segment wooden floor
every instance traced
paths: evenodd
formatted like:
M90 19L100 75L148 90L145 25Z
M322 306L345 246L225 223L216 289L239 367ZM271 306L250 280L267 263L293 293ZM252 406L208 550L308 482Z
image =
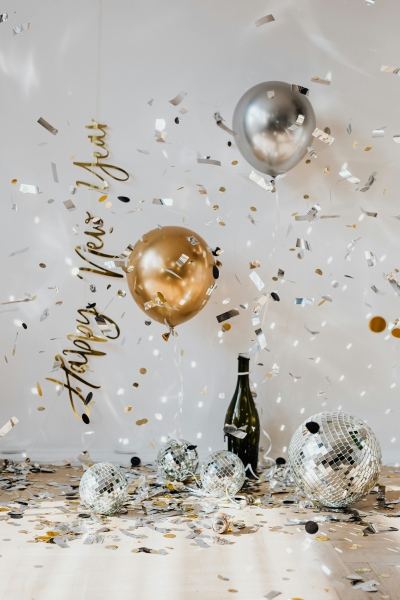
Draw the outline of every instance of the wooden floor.
M316 536L308 535L302 526L283 526L286 520L292 518L313 519L317 515L310 509L299 515L297 507L229 509L225 511L238 521L242 519L247 527L240 532L223 536L231 543L202 548L188 538L190 518L179 524L165 523L160 526L170 528L170 533L161 533L147 527L136 529L134 533L148 536L138 540L121 533L118 528L128 529L134 522L133 517L142 516L131 513L108 519L106 524L109 529L102 543L86 545L83 538L69 541L67 549L46 541L47 532L53 531L59 522L83 522L73 510L63 512L57 507L66 506L58 488L46 482L70 482L69 475L82 475L82 469L61 468L55 473L30 475L29 479L44 487L10 492L0 491L0 540L0 598L10 600L187 600L194 598L226 600L231 599L260 600L273 591L280 592L278 600L300 599L307 600L356 600L371 597L369 593L353 589L345 576L365 568L365 580L374 579L381 584L373 598L400 599L400 532L382 532L366 537L362 535L363 525L322 523ZM26 509L23 519L15 520L8 517L5 505L16 498L29 498L30 493L47 492L55 494L55 499L42 499L40 508ZM387 467L381 480L391 490L385 495L391 499L400 497L400 471ZM385 517L383 513L365 518L382 526L400 526L400 519ZM365 510L372 510L377 497L371 495L357 506ZM165 555L131 551L143 546L156 550L165 549ZM394 505L393 513L400 509L400 505ZM36 536L43 536L45 541L38 541ZM316 537L330 538L323 542ZM264 527L251 527L257 523Z

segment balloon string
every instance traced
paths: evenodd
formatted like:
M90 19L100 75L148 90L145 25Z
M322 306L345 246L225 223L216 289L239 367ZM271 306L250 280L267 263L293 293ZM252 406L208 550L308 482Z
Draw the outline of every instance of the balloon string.
M174 425L175 427L174 434L180 438L181 437L182 421L183 399L183 376L181 368L181 353L178 357L178 341L176 337L175 339L174 352L173 357L174 363L178 370L180 383L179 387L178 396L178 410L175 415L174 420Z
M278 223L280 220L279 203L278 190L278 185L276 188L276 193L275 191L276 197L276 203L277 209Z

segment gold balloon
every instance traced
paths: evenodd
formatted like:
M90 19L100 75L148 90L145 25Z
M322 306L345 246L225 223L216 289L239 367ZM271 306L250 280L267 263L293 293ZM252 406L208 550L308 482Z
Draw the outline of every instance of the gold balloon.
M169 226L147 232L135 245L129 257L127 268L127 278L130 291L135 301L147 316L161 323L166 323L172 328L194 317L207 303L210 297L210 289L215 282L213 274L214 258L205 241L199 235L188 229L176 226Z

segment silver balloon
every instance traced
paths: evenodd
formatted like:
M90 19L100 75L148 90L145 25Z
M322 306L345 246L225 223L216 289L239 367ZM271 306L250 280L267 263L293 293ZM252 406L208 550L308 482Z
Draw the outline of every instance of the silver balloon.
M311 143L312 133L316 126L315 115L311 104L305 94L297 90L308 91L300 86L293 86L287 83L274 81L259 84L253 87L244 94L236 106L233 118L233 129L236 133L235 141L242 155L256 170L274 177L291 170L305 155Z
M293 478L299 488L313 501L321 505L331 507L345 507L361 500L378 481L381 464L381 448L373 431L360 419L342 412L323 412L309 418L296 430L289 447L288 460Z

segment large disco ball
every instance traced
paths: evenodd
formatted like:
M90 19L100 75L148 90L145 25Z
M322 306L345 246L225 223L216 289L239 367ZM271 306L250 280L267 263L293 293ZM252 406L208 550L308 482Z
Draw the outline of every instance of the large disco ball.
M365 496L377 483L381 465L381 450L380 445L373 431L360 419L342 412L322 412L309 418L296 430L289 447L288 461L293 478L298 487L312 500L323 506L334 507L345 507L357 502Z
M282 82L273 81L259 84L246 91L239 101L234 111L232 127L236 134L235 141L242 155L255 169L272 177L285 173L294 167L305 155L307 151L307 147L311 145L312 133L315 129L316 123L313 107L304 92L306 88Z
M166 479L177 481L183 481L195 474L199 462L196 447L185 440L171 439L161 447L157 457L157 464L159 474Z
M208 494L221 498L234 496L242 487L245 479L245 469L243 463L238 456L228 451L223 450L211 453L201 466L200 475L203 488Z
M128 482L126 476L120 468L109 463L98 463L89 468L82 477L80 483L79 490L81 501L90 509L98 513L106 515L116 513L126 499Z

